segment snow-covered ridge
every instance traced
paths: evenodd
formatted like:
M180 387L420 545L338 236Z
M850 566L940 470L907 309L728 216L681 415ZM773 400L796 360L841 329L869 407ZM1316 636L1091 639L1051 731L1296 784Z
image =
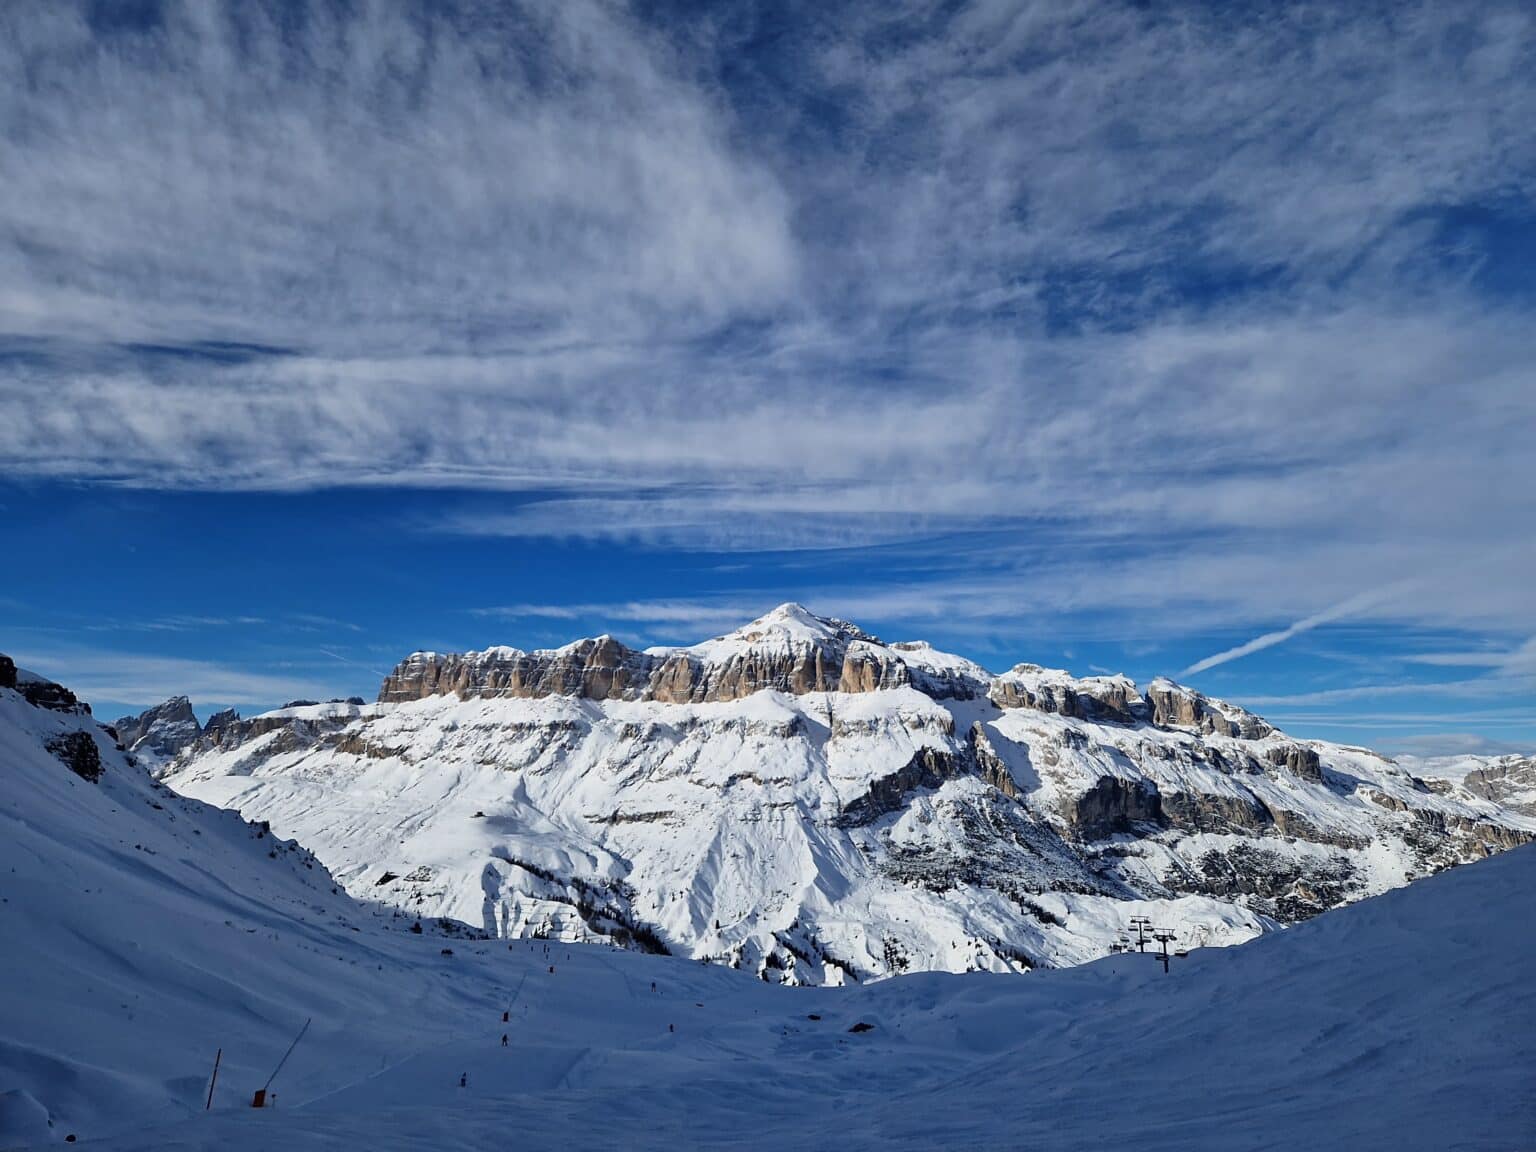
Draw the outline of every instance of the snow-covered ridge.
M1028 707L1130 723L1143 722L1259 736L1267 726L1243 710L1163 679L1154 680L1144 698L1135 683L1123 676L1074 677L1066 672L1023 663L998 677L963 657L939 651L924 641L885 643L848 621L815 615L799 604L787 603L729 634L688 646L632 649L608 635L574 641L558 648L527 651L506 645L456 654L416 651L385 679L378 700L396 703L436 695L539 698L558 695L589 699L654 700L669 703L721 701L769 690L792 693L881 691L911 685L932 698L966 700L989 696L1001 707Z
M177 788L264 820L316 850L354 895L462 920L500 935L624 940L753 969L770 979L806 983L857 981L915 969L1012 969L1077 963L1106 953L1133 907L1177 926L1183 940L1227 944L1531 838L1536 821L1456 783L1427 782L1373 752L1290 738L1251 713L1161 679L1142 689L1124 677L1083 677L1024 664L999 677L919 643L887 644L852 625L785 606L733 633L692 647L635 652L604 636L540 653L506 649L409 659L386 681L380 703L323 713L291 709L227 725L181 753L165 778Z
M1448 781L1473 794L1525 815L1536 817L1536 756L1504 755L1468 755L1441 757L1427 759L1405 758L1405 764L1417 775L1432 781Z

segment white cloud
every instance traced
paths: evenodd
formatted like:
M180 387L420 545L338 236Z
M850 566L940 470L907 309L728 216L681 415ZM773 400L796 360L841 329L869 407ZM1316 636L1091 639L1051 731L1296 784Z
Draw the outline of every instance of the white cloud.
M989 627L1099 610L1121 636L1325 614L1330 605L1412 574L1391 618L1531 635L1536 463L1536 331L1527 302L1483 297L1433 228L1444 209L1493 202L1529 211L1536 173L1536 28L1521 5L1351 5L1273 13L1260 24L1207 8L1118 4L871 6L784 28L798 85L720 79L757 17L723 10L683 30L646 24L620 6L579 1L469 9L365 7L345 18L318 4L297 18L188 0L158 30L101 32L72 4L16 6L0 16L0 341L0 462L8 473L178 488L300 489L341 484L517 492L517 502L469 501L437 519L447 530L747 552L879 548L882 565L920 554L910 590L857 589L816 605Z
M1473 733L1447 732L1424 733L1387 738L1381 749L1400 758L1413 774L1434 776L1453 775L1458 778L1476 763L1458 765L1463 771L1446 771L1452 766L1444 764L1424 764L1419 761L1467 756L1495 756L1509 754L1530 754L1531 746Z
M510 621L545 620L573 621L586 619L623 625L641 625L651 632L674 634L677 629L701 632L687 637L693 640L704 639L703 631L729 631L754 618L772 606L746 601L705 598L685 600L634 601L610 603L544 604L526 603L475 609L474 614Z
M713 97L684 79L669 47L613 6L579 0L457 14L445 6L368 5L347 14L323 4L296 12L254 4L169 3L161 27L104 31L72 4L7 13L0 52L0 157L8 174L0 264L0 320L13 335L176 343L218 339L355 354L415 356L432 349L490 348L628 338L670 319L680 333L785 293L794 280L784 197L767 171L737 153Z
M265 672L218 662L150 654L70 646L45 649L24 647L10 652L18 665L63 684L83 700L147 707L177 695L187 695L197 704L267 705L296 698L325 698L333 694L322 678L279 671Z
M1536 692L1536 675L1475 677L1464 680L1426 683L1410 681L1371 684L1282 695L1242 694L1233 697L1236 702L1252 707L1314 705L1369 699L1404 697L1475 699L1512 695L1526 696Z
M1486 649L1474 651L1450 651L1415 654L1405 657L1409 662L1442 667L1480 667L1497 669L1508 674L1525 674L1536 676L1536 635L1514 649Z

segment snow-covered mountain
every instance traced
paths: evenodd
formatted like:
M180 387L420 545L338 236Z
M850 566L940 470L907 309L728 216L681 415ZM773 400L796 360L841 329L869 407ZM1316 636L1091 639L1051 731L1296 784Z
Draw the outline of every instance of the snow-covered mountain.
M1229 944L1533 838L1536 821L1452 781L1425 781L1371 751L1289 738L1253 714L1161 679L1143 689L1123 677L1081 677L1025 664L999 676L921 643L886 644L853 625L786 604L736 632L690 647L631 650L608 635L541 652L502 647L459 654L413 653L384 681L378 704L305 705L220 724L183 751L164 777L177 791L239 810L312 848L353 895L467 922L499 935L618 940L739 966L781 983L839 983L922 969L999 971L1080 963L1110 952L1135 914L1177 931L1180 945Z
M1527 816L1536 816L1536 756L1505 754L1501 755L1465 755L1425 758L1404 758L1404 762L1415 774L1432 781L1448 781L1459 785L1467 791Z
M175 696L136 716L124 716L115 721L111 726L119 742L136 757L158 763L172 758L182 750L196 742L203 730L187 696Z
M1536 993L1522 966L1536 940L1526 909L1536 869L1536 848L1526 847L1336 912L1240 948L1193 951L1165 972L1151 957L1132 955L1025 979L923 974L841 990L769 988L744 972L587 945L432 938L350 900L310 855L256 825L158 786L67 690L0 662L0 928L5 944L0 996L0 1148L50 1146L75 1136L83 1146L154 1150L505 1148L827 1148L855 1151L1040 1146L1071 1152L1131 1144L1151 1152L1256 1152L1283 1144L1357 1150L1525 1147L1536 1124L1529 1084L1536 1057ZM281 1106L252 1110L252 1092L269 1083Z
M109 726L116 738L133 757L157 769L175 759L181 752L195 744L204 736L211 738L227 726L238 723L241 719L235 710L227 709L212 714L205 724L198 721L189 698L185 696L175 696L137 715L120 717ZM289 708L315 706L317 701L299 700L284 706ZM365 701L355 698L331 700L332 704L348 703L360 705Z

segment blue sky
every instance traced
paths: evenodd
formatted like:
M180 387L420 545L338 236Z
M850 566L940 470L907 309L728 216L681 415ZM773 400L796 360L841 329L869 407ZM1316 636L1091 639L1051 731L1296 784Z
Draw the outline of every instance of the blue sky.
M496 5L17 5L0 19L0 550L0 648L75 685L109 715L177 692L249 710L299 695L373 694L379 674L410 649L552 644L606 629L634 642L694 641L793 598L892 638L923 637L1001 669L1019 660L1180 678L1254 707L1297 733L1430 752L1536 747L1536 21L1523 3L1279 5L1065 3L629 4L571 1Z

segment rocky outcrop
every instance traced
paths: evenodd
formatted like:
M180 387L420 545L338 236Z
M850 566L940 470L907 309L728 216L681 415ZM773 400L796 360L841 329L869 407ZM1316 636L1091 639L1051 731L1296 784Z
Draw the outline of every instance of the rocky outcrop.
M378 744L369 741L360 732L343 733L339 738L333 737L329 743L340 753L361 756L372 759L385 759L403 756L403 750L386 745Z
M1148 686L1147 699L1151 707L1151 722L1157 726L1191 728L1208 734L1247 739L1261 739L1273 733L1274 729L1263 720L1236 706L1213 700L1170 680L1158 678Z
M837 823L843 827L859 827L870 823L887 813L898 810L910 792L920 788L935 789L966 772L969 767L960 757L936 749L924 748L916 752L908 763L895 772L873 781L865 794L845 807Z
M0 654L0 688L15 690L32 705L50 710L87 716L91 714L90 705L78 700L75 694L59 684L18 668L11 657Z
M87 732L78 730L65 733L47 740L46 748L79 777L94 783L100 779L104 770L99 749L93 737Z
M1162 728L1186 728L1207 734L1254 740L1271 735L1275 730L1263 720L1234 705L1219 701L1163 678L1152 681L1144 698L1134 682L1123 676L1072 677L1068 672L1022 663L992 681L987 696L1000 708L1025 708L1091 722L1131 725L1146 723Z
M1536 817L1536 757L1522 756L1502 756L1480 768L1472 770L1460 782L1472 794Z
M587 699L653 700L664 703L717 702L739 699L766 689L796 695L823 692L863 693L914 685L934 698L973 698L984 693L983 673L971 666L930 664L932 648L918 644L888 646L847 622L813 616L797 606L786 605L739 632L689 649L632 650L607 634L557 649L526 652L509 646L459 654L414 653L394 669L381 686L379 702L396 703L438 695L533 698L564 696Z
M595 699L639 699L653 672L653 658L627 648L607 635L554 650L529 653L506 647L462 654L415 653L400 664L384 682L379 695L380 702L400 702L434 695L540 697L556 695Z
M224 713L214 717L220 721L216 726L211 720L197 741L189 747L188 755L198 755L212 750L233 748L272 732L281 731L285 733L283 744L274 746L272 750L307 746L316 742L321 735L338 730L350 722L351 716L320 720L300 718L278 714L268 714L245 719L233 713L226 718Z
M978 721L973 724L969 734L969 747L978 774L991 786L1010 798L1016 798L1020 793L1005 760L998 754L987 733L985 725Z
M1489 854L1521 846L1536 840L1536 834L1520 829L1433 809L1414 809L1412 813L1414 820L1437 840L1448 837L1481 848L1480 854Z
M1304 745L1292 743L1285 743L1267 749L1264 754L1267 761L1272 765L1309 782L1323 783L1323 774L1320 758L1315 750Z
M1103 776L1088 790L1075 798L1065 815L1075 835L1080 839L1093 840L1165 824L1161 794L1151 781Z
M203 727L203 735L212 736L231 726L239 723L241 719L240 714L232 708L222 710L211 715Z
M203 731L186 696L176 696L135 716L125 716L114 722L113 727L119 740L129 752L148 753L160 759L171 758L196 742Z
M27 701L35 706L55 711L85 715L90 715L90 706L78 700L74 693L55 682L18 670L16 677L16 689Z
M1174 891L1242 901L1248 906L1283 923L1295 923L1341 904L1359 894L1359 883L1355 868L1343 853L1324 857L1290 858L1261 841L1242 841L1226 847L1209 849L1201 854L1192 868L1170 879Z
M1021 664L994 680L987 695L1000 708L1025 708L1093 721L1132 724L1145 717L1144 703L1133 682L1122 676L1075 679L1065 672L1030 664Z

